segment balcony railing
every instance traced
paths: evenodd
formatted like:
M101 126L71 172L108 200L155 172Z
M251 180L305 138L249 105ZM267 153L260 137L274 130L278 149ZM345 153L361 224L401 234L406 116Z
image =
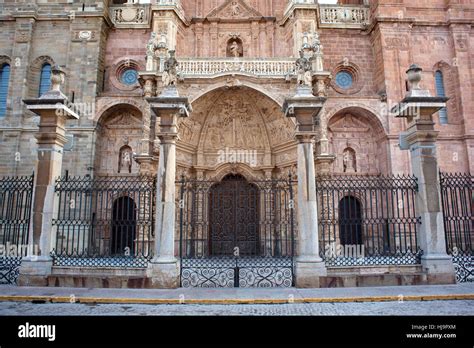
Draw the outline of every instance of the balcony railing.
M271 77L284 78L289 75L293 75L295 71L295 59L284 59L272 58L264 59L238 58L217 58L213 59L203 58L182 58L178 60L180 61L179 72L182 77L213 77L230 73L235 73L263 77Z
M333 27L356 28L360 28L362 29L370 23L370 10L368 6L346 6L320 5L320 13L319 17L320 23L320 27Z

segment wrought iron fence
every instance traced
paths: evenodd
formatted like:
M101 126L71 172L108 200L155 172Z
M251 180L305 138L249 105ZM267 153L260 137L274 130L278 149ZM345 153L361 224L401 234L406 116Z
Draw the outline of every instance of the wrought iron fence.
M0 178L0 243L2 247L2 253L0 253L0 284L12 284L16 283L21 263L21 258L27 254L29 229L30 223L32 202L34 179L34 175L25 177L6 177Z
M57 196L58 212L53 224L56 228L56 245L52 254L56 266L106 267L137 268L146 267L152 256L154 233L154 213L156 190L156 178L143 176L137 177L108 177L92 178L88 176L84 177L66 177L59 178L56 182L55 189Z
M183 180L179 183L179 252L181 259L181 283L183 287L258 287L291 286L293 282L293 266L295 223L292 184L292 180L247 181L241 176L228 176L222 182L193 180Z
M457 282L474 282L473 244L474 226L474 197L473 193L474 181L474 176L467 173L440 173L440 181L442 204L443 210L447 252L452 255L456 273Z
M317 194L319 213L320 254L328 266L382 265L399 264L412 264L419 263L422 252L417 245L417 232L420 219L415 210L415 196L418 189L416 176L353 176L320 176L316 178Z

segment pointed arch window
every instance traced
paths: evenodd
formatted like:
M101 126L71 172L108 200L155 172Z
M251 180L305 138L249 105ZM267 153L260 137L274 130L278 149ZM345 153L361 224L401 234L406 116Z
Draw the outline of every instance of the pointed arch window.
M6 112L7 104L7 100L9 84L10 70L10 65L8 64L3 64L3 65L0 69L0 117L5 116Z
M39 97L40 97L45 93L49 91L51 83L50 81L51 73L51 66L48 62L42 66L41 71L40 80L39 93Z
M443 73L439 70L437 70L435 74L435 78L436 90L437 96L444 97L446 97L444 81ZM447 108L444 108L439 111L439 116L440 124L448 124L448 119Z

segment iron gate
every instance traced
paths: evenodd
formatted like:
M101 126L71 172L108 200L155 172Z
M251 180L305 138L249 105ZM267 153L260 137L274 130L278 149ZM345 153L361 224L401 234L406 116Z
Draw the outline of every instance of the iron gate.
M293 286L294 224L293 182L290 176L289 180L249 181L238 175L229 175L220 182L182 179L180 183L179 220L181 271L181 287L289 287Z
M3 247L3 252L0 256L0 284L15 284L18 278L22 257L27 255L28 249L28 237L30 222L34 180L34 175L27 177L8 177L0 178L0 243ZM31 250L32 254L36 250Z
M367 176L348 175L344 176L317 176L316 185L319 213L320 255L325 261L328 267L364 266L373 265L392 265L415 264L419 263L422 252L417 243L417 230L421 221L415 209L415 199L418 186L416 177L403 175L397 176Z
M154 233L154 216L156 181L154 177L143 176L129 177L70 177L66 176L57 179L55 187L57 198L58 212L53 222L56 232L56 244L52 254L54 266L87 267L140 268L146 268L152 256Z
M473 243L474 237L474 198L473 194L474 180L474 176L469 174L455 173L440 173L440 179L442 203L443 210L447 252L452 255L456 276L457 282L474 282L474 277Z

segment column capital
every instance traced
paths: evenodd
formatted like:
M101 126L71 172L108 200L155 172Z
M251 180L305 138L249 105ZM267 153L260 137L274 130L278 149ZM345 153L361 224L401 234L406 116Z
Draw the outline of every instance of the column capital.
M311 94L307 95L297 95L293 97L286 98L283 107L283 112L286 117L295 117L297 124L297 132L314 132L314 118L318 116L322 109L327 99L323 97L316 97Z
M180 140L177 132L161 132L157 134L158 139L159 139L161 144L176 144L177 141Z
M295 138L298 142L299 143L313 143L316 137L317 133L318 132L310 131L296 131L295 134Z
M161 118L175 115L179 115L181 117L188 117L192 111L192 107L187 97L180 97L175 86L172 87L166 87L163 91L159 96L155 97L146 98L146 100L150 105L151 110L156 116Z

